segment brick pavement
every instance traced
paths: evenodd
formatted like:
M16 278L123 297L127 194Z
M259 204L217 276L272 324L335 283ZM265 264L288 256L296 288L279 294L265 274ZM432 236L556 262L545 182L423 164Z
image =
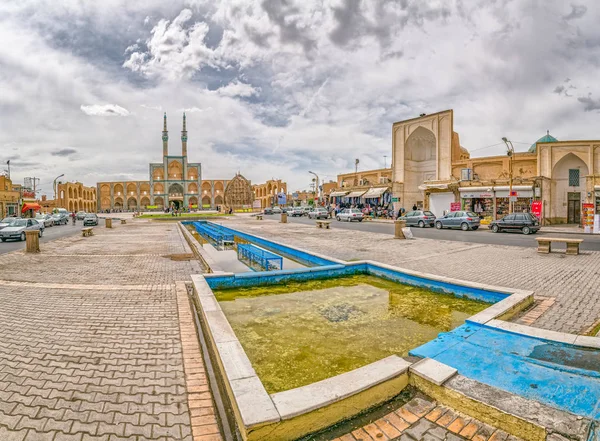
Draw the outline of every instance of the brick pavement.
M422 395L414 398L396 410L366 425L334 439L333 441L384 441L388 440L411 441L519 441L519 439L502 431L445 406L439 405L434 401Z
M203 372L203 363L197 341L193 345L195 328L184 284L190 274L200 272L197 261L177 261L164 256L189 253L189 249L174 224L154 224L139 220L112 229L96 228L96 235L88 238L70 237L42 244L42 254L29 255L19 251L0 256L0 440L32 441L37 440L63 441L170 440L203 441L220 440L212 400Z
M551 298L555 300L531 325L561 332L579 333L593 325L600 317L600 291L598 281L600 273L600 253L587 251L578 256L566 256L560 253L539 255L534 248L487 245L429 239L397 240L386 234L337 229L333 226L331 230L318 229L311 226L291 223L285 224L269 220L258 222L252 219L237 216L223 221L226 225L297 247L346 260L358 260L369 259L424 272L494 285L531 290L538 296Z

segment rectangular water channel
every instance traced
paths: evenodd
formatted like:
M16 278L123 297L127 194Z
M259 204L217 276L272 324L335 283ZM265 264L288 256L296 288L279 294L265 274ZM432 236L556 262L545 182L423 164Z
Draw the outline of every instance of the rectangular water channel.
M368 275L356 275L330 279L293 282L281 285L215 290L215 296L268 393L274 393L310 384L366 365L391 355L407 356L409 351L433 339L441 332L447 332L463 324L467 318L489 307L488 303L399 283Z
M185 226L202 247L203 249L219 266L224 271L234 273L242 273L255 270L238 259L237 245L251 243L245 240L234 234L233 235L234 243L219 244L209 240L197 231L193 223L186 223ZM305 268L311 266L306 263L302 263L291 258L284 253L278 252L277 254L282 257L282 269L290 269Z

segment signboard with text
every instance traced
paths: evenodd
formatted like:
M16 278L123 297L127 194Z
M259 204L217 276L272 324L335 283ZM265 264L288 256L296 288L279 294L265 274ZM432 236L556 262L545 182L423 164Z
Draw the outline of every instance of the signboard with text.
M535 215L538 219L541 219L542 213L542 201L540 200L534 200L531 205L531 213Z
M594 225L594 204L590 203L583 203L582 206L583 215L583 219L584 233L591 233Z
M459 202L454 202L450 203L450 210L451 212L460 211L461 209L461 203Z

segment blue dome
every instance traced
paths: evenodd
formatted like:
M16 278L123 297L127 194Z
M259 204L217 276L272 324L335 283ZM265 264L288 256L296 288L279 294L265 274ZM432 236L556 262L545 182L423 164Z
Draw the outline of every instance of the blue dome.
M537 149L536 148L537 143L547 143L558 142L558 140L549 134L549 131L547 131L547 134L536 141L536 143L532 144L528 151L528 152L532 153L536 153Z

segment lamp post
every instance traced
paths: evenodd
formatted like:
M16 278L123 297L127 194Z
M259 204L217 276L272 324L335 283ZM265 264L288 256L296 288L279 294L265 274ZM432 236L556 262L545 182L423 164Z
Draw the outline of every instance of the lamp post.
M316 179L316 185L317 203L317 207L320 200L319 182L319 178L317 174L311 171L309 171L309 173L314 175Z
M513 170L514 147L511 141L504 137L502 139L507 147L507 154L509 157L509 214L513 213L513 203L511 199L512 197Z
M56 195L57 197L56 190L56 181L60 178L64 176L64 174L61 174L54 179L53 183L54 195L54 200L56 205ZM55 208L57 208L56 206Z

